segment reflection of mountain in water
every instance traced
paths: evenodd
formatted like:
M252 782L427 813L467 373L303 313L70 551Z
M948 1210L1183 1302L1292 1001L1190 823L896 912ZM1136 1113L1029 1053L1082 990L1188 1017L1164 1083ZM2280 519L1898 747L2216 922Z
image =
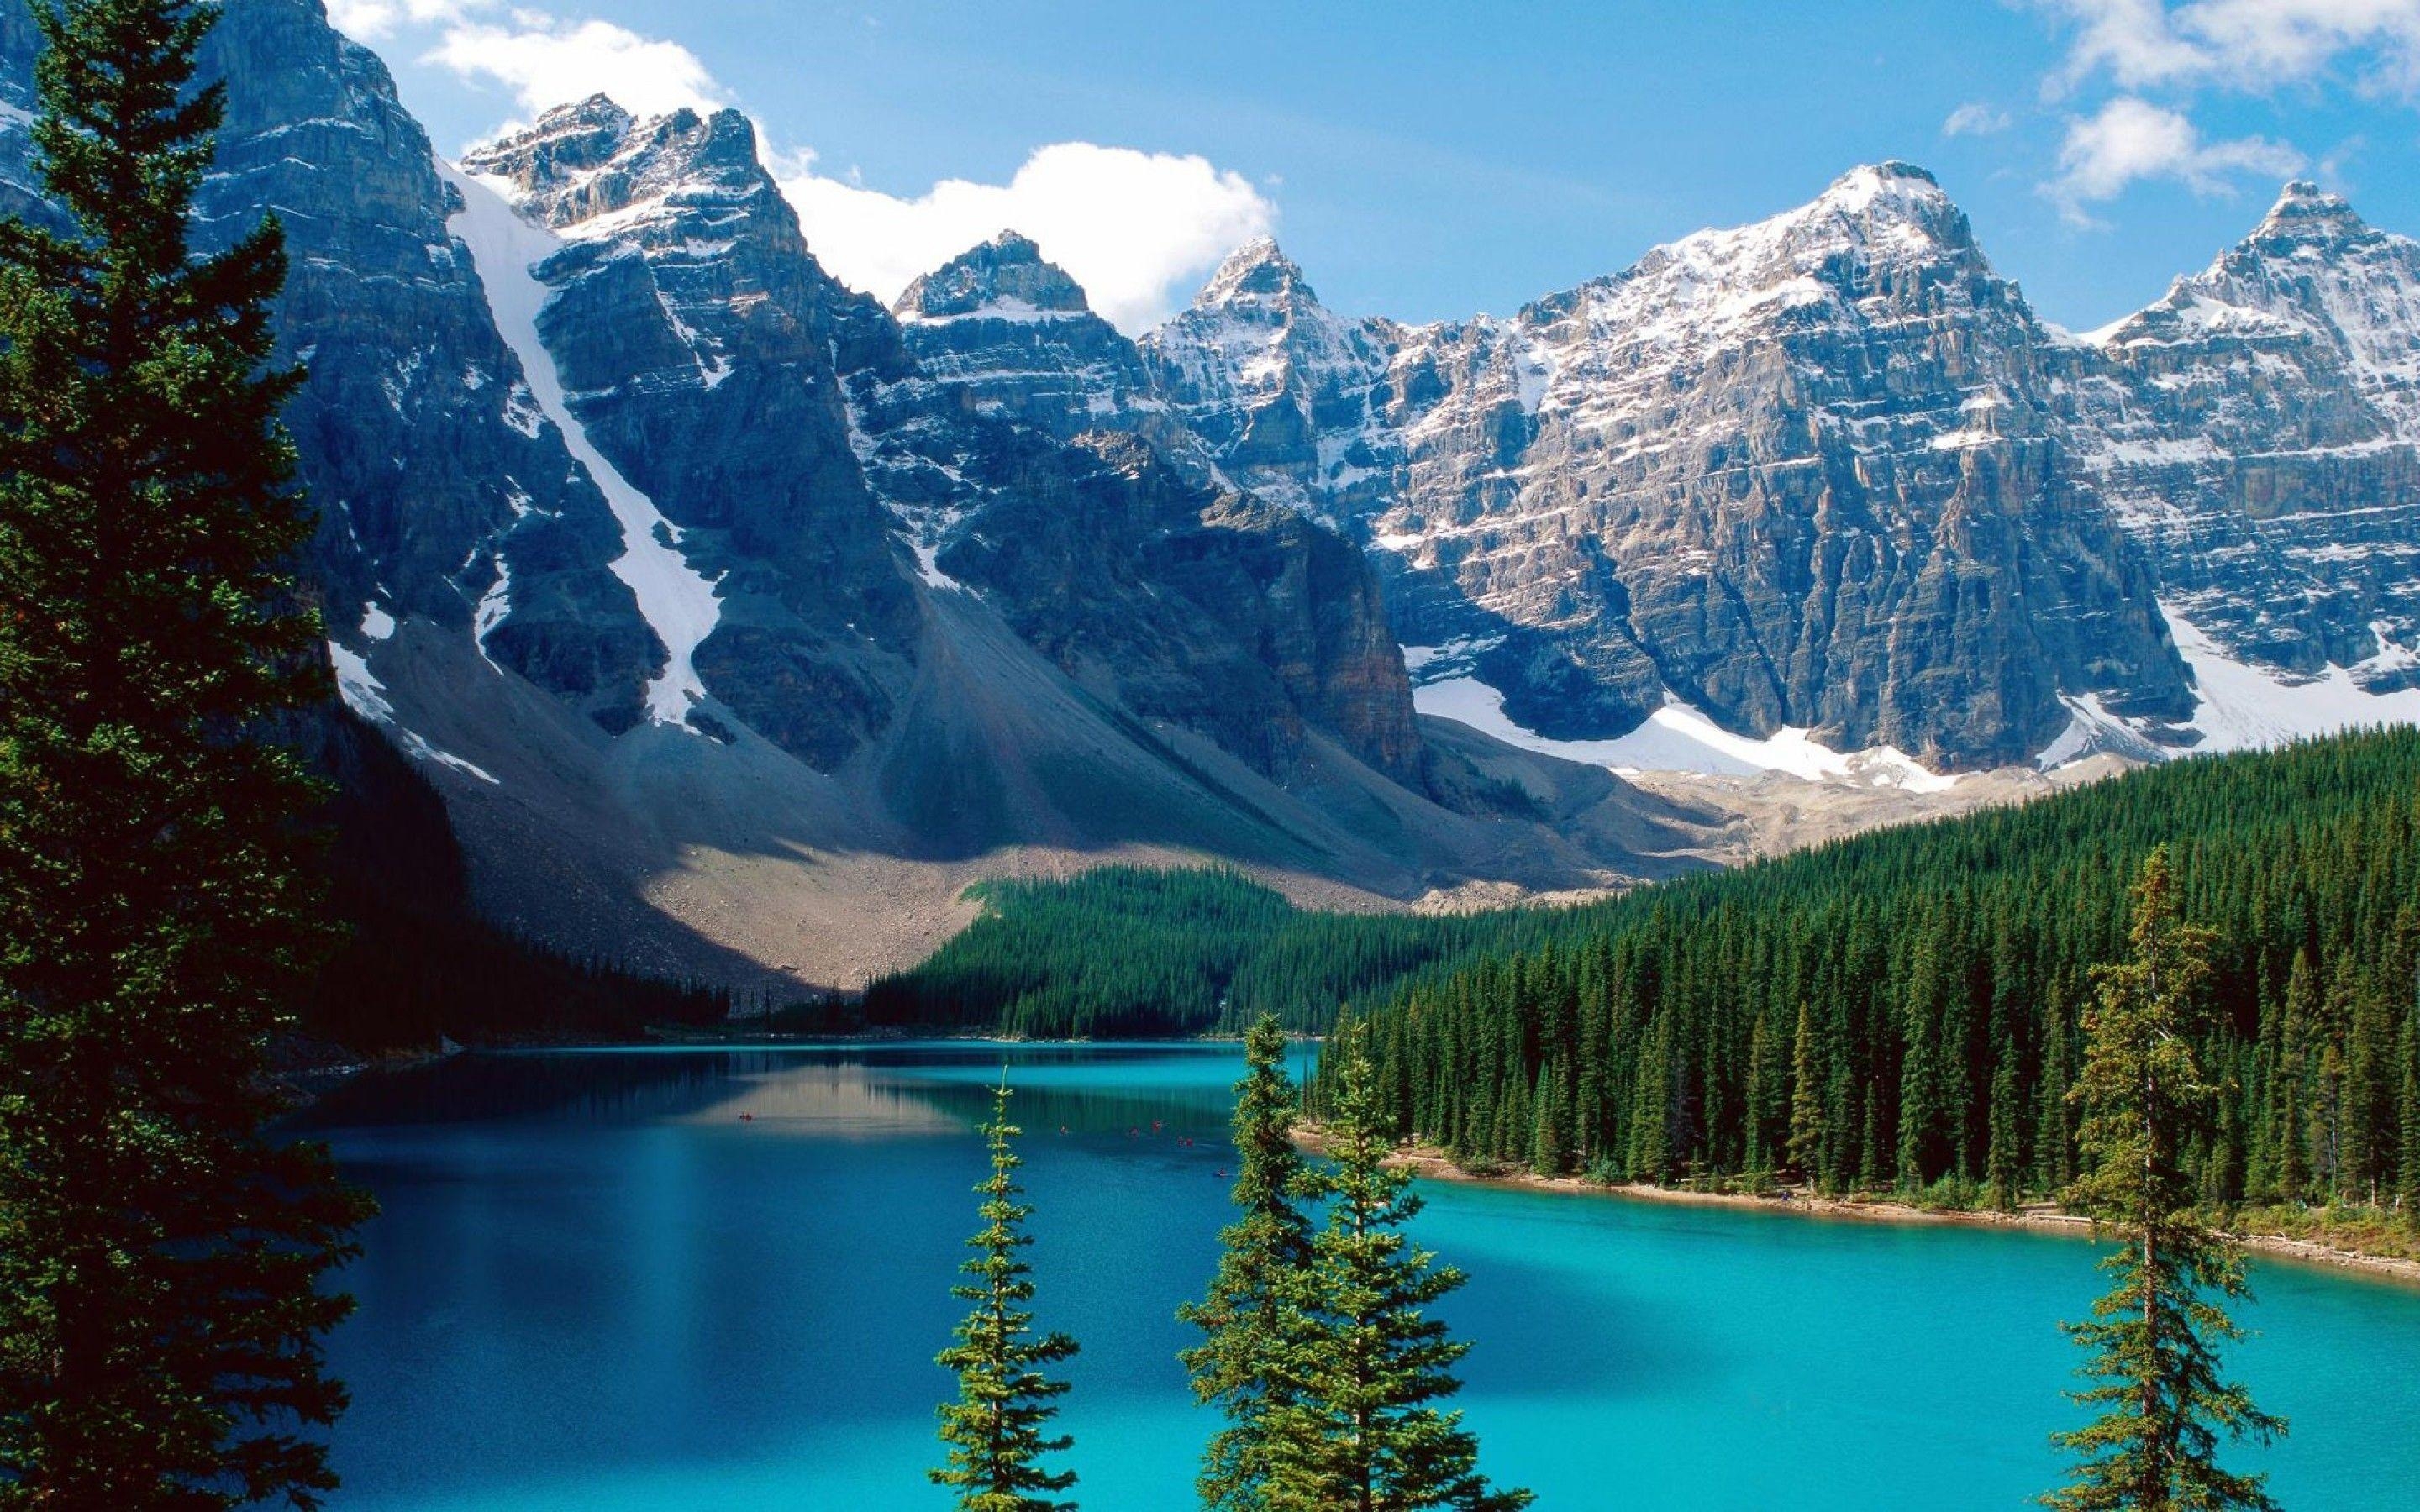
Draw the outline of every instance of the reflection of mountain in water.
M365 1126L541 1120L599 1124L743 1122L765 1131L814 1137L872 1138L970 1129L986 1117L1003 1062L1014 1092L1012 1119L1033 1134L1150 1134L1214 1137L1223 1134L1230 1103L1228 1082L1240 1066L1220 1053L1170 1057L1168 1050L1122 1052L1113 1047L967 1045L856 1046L789 1050L626 1051L470 1054L406 1071L365 1076L336 1090L295 1121L301 1132L315 1134Z
M687 1116L690 1122L745 1121L770 1132L808 1136L867 1139L957 1132L962 1126L913 1085L892 1079L858 1061L792 1060L756 1071L734 1067L720 1088L724 1096Z

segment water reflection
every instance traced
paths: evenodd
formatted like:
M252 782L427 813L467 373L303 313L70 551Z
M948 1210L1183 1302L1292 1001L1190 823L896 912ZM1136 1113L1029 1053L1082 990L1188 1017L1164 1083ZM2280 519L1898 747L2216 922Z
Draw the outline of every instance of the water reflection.
M1190 1466L1212 1422L1193 1408L1174 1353L1191 1337L1172 1315L1210 1273L1233 1165L1223 1118L1241 1056L1231 1048L947 1043L471 1057L346 1088L307 1120L385 1204L347 1282L363 1304L332 1349L356 1396L334 1450L347 1485L331 1512L918 1512L948 1504L922 1477L945 1375L930 1363L961 1309L949 1296L985 1159L973 1132L1005 1060L1026 1140L1042 1322L1081 1335L1065 1426L1078 1437L1082 1504L1124 1512L1190 1512ZM1833 1511L2020 1504L2055 1478L2046 1435L2060 1425L2074 1353L2051 1324L2099 1291L2088 1245L1966 1230L1893 1229L1432 1183L1418 1235L1473 1275L1440 1312L1479 1347L1463 1365L1491 1466L1563 1509L1643 1505ZM2353 1510L2407 1506L2420 1451L2420 1297L2304 1273L2266 1277L2241 1367L2264 1400L2298 1418L2273 1462L2288 1504ZM1850 1473L1809 1472L1787 1450L1809 1443Z

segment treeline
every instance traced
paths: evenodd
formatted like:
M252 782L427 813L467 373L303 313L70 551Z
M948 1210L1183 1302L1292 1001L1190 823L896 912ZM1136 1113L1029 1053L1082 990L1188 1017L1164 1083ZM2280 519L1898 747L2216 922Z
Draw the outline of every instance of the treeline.
M1063 882L997 881L971 889L985 908L976 922L911 971L876 980L864 995L865 1016L874 1024L918 1026L977 1026L1031 1037L1146 1037L1239 1030L1268 1012L1295 1029L1325 1028L1338 1003L1387 988L1418 972L1445 968L1488 950L1531 948L1566 926L1549 910L1507 910L1455 916L1337 914L1298 910L1278 892L1228 869L1173 871L1113 865Z
M2420 733L2359 733L2266 753L2179 762L2016 809L1867 836L1725 875L1646 890L1609 907L1563 916L1555 938L1392 991L1362 1015L1388 1126L1474 1162L1649 1181L1789 1174L1830 1191L1887 1190L2002 1204L2067 1189L2079 1172L2073 1086L2093 969L2126 954L2130 882L2155 846L2169 845L2182 917L2215 933L2195 1049L2223 1094L2211 1129L2182 1154L2202 1196L2214 1204L2342 1201L2420 1211Z

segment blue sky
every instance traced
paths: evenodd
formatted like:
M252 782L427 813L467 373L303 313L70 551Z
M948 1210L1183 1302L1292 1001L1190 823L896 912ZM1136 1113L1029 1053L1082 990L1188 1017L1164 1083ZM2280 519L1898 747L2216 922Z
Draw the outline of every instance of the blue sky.
M547 0L541 12L493 0L333 0L338 20L381 51L442 148L456 148L592 82L621 93L737 104L755 117L826 259L855 283L885 285L977 238L986 216L1016 216L1129 327L1185 296L1221 246L1270 228L1335 308L1421 320L1497 311L1628 264L1650 246L1703 226L1750 221L1807 199L1852 164L1895 156L1929 166L1971 215L1984 247L2048 318L2082 329L2135 308L2250 229L2289 171L2342 189L2375 224L2420 234L2420 0L1773 0L1501 5L1342 0L1020 4L1008 0ZM1077 143L1027 177L1036 151Z

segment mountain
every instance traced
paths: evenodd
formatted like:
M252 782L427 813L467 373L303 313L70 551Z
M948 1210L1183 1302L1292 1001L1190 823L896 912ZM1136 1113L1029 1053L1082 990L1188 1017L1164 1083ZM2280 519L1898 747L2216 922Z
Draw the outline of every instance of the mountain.
M2072 382L2071 434L2085 469L2157 565L2163 599L2229 656L2303 679L2343 666L2365 689L2383 693L2420 685L2420 243L2366 226L2341 197L2292 182L2252 235L2146 309L2082 340L2088 352Z
M1737 231L1701 233L1651 253L1633 268L1497 318L1417 328L1338 321L1272 247L1247 248L1153 344L1177 392L1235 417L1203 424L1249 466L1298 479L1311 506L1353 524L1389 569L1399 635L1419 645L1459 644L1515 722L1554 738L1618 737L1669 702L1756 737L1797 728L1839 749L1893 747L1935 766L1977 767L2029 759L2069 723L2063 696L2090 692L2128 714L2181 719L2192 704L2137 556L2057 444L2046 332L1978 249L1964 217L1922 171L1890 163L1848 174L1807 207Z
M1973 769L2257 743L2304 728L2416 714L2415 247L2299 185L2249 239L2129 322L2081 339L2040 321L1931 176L1900 163L1855 169L1807 205L1746 228L1700 233L1511 316L1417 326L1334 313L1273 241L1239 248L1190 306L1138 343L1109 325L1035 242L1008 229L919 280L889 309L830 276L737 111L639 117L599 95L443 163L374 54L332 31L318 0L229 0L205 56L230 109L199 232L205 242L279 212L295 269L278 314L282 353L310 373L289 416L322 525L305 566L347 704L405 749L444 796L474 905L500 925L567 950L736 987L855 979L910 961L970 917L969 882L1127 861L1233 860L1305 899L1365 906L1624 885L1751 844L1738 790L1662 780L1647 792L1608 769L1791 770L1832 784L1753 800L1796 834L2031 790L2032 775L1952 781ZM25 132L35 42L25 0L0 0L0 208L46 217Z
M344 702L411 754L445 798L474 904L501 925L561 949L736 987L845 980L916 958L972 912L959 892L984 875L1061 872L1103 858L1233 860L1306 896L1373 905L1473 882L1525 889L1592 887L1690 866L1713 816L1643 795L1610 776L1419 720L1373 567L1334 532L1226 481L1159 411L1140 355L1018 238L982 248L895 316L826 274L737 112L637 118L601 96L564 107L450 165L438 160L375 55L332 31L318 0L229 0L203 64L228 85L229 114L203 225L240 229L273 208L287 224L295 274L277 310L282 354L310 370L289 419L322 525L303 575L325 617ZM36 40L23 0L0 0L1 194L8 208L46 216L23 132ZM1022 336L1047 337L1023 366L1059 363L1056 384L970 383Z
M1545 748L1623 764L1782 769L1897 780L2113 748L2138 759L2420 714L2414 617L2420 532L2412 447L2420 395L2420 244L2365 226L2341 199L2296 183L2249 239L2141 314L2085 339L2043 323L1983 255L1963 214L1923 169L1886 162L1852 171L1809 204L1743 229L1701 232L1511 316L1412 327L1326 310L1296 266L1265 239L1237 250L1187 309L1144 340L1164 394L1233 475L1351 532L1386 570L1395 626L1419 664L1423 703Z

